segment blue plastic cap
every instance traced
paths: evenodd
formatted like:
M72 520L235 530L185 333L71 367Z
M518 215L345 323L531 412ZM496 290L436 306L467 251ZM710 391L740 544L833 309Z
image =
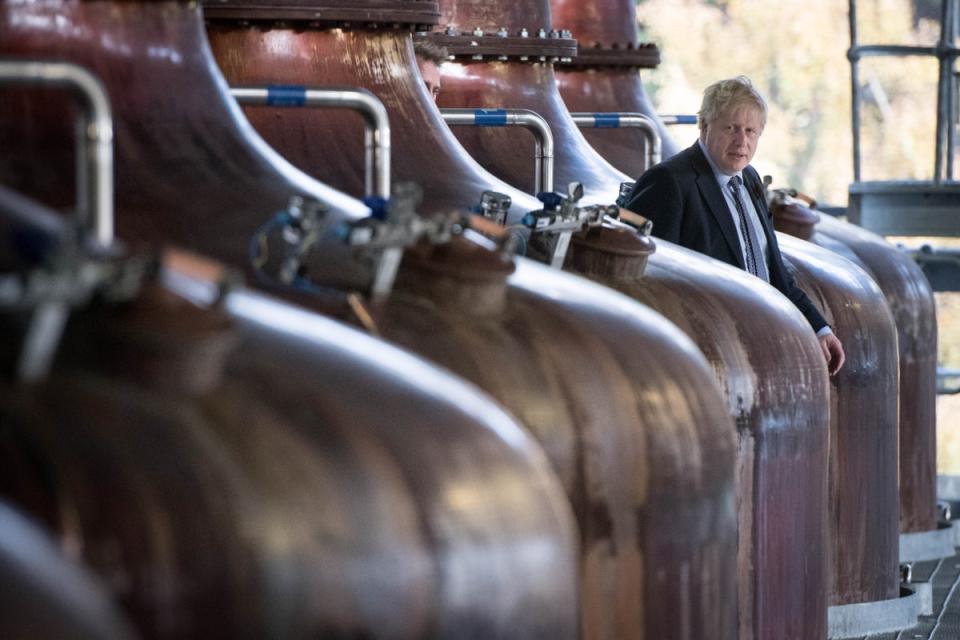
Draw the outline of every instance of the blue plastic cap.
M552 211L558 209L563 201L563 196L554 192L542 192L537 194L537 199L544 203L544 209Z

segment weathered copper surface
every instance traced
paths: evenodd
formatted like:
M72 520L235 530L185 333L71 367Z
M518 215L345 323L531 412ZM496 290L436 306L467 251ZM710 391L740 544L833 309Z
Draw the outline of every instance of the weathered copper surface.
M895 598L898 592L898 531L897 462L898 380L896 327L882 293L867 273L839 255L783 234L777 234L785 261L795 272L797 283L816 303L844 346L847 362L831 381L830 508L832 571L830 605L838 605Z
M519 215L540 207L540 202L490 175L466 153L448 128L419 77L410 34L399 30L352 31L274 27L257 29L227 21L212 21L208 27L209 41L222 71L231 84L291 84L353 86L370 90L384 102L391 117L394 180L415 181L424 191L424 209L468 208L477 203L485 189L509 194ZM354 114L335 111L289 110L253 107L245 109L248 117L259 132L291 162L332 185L358 196L363 194L362 155L363 132L361 120ZM532 145L524 157L532 157Z
M725 394L726 409L737 423L738 515L740 531L738 549L740 639L782 638L820 640L826 636L827 584L827 476L829 409L827 375L823 356L808 323L783 296L745 273L659 239L644 273L642 256L628 257L616 248L624 243L613 236L636 236L635 232L622 228L595 229L574 239L566 267L619 290L661 312L691 337L707 358Z
M565 616L579 616L584 627L598 630L594 637L640 637L646 628L664 635L685 627L702 636L733 638L735 633L735 528L731 428L708 369L692 345L660 317L611 293L526 264L498 296L495 289L466 287L439 269L440 278L403 277L400 286L423 294L391 297L382 311L372 310L379 332L402 342L415 342L441 362L483 384L540 436L574 504L585 543L582 549L583 613L562 600L575 581L555 576L535 579L547 589L543 607L563 606ZM427 125L406 135L415 155L394 165L428 179L457 206L477 200L479 188L502 188L453 144L413 73L410 39L399 34L328 33L320 40L344 59L340 77L358 81L366 68L400 93L384 95L396 121ZM512 556L486 551L454 563L463 572L444 572L437 582L452 588L466 584L491 592L457 597L403 578L391 584L407 599L387 608L375 605L386 600L372 591L364 602L378 616L405 611L404 624L430 638L439 635L423 602L455 603L466 617L490 600L512 606L503 596L515 590L482 578L476 567L516 565L533 581L535 573ZM275 341L260 350L241 345L237 351L253 359L259 352L285 356L266 373L248 375L249 385L233 395L256 402L262 387L269 392L270 404L262 411L302 414L293 399L313 396L326 381L314 379L298 358L310 352L298 342L279 344ZM368 376L362 392L316 402L320 418L408 415L422 402L406 393L392 396L394 403L369 402L378 380ZM494 482L494 491L470 492L472 486L488 486L501 474L489 473L459 491L427 479L416 483L417 490L453 506L474 504L484 510L492 494L512 497L514 481ZM531 615L531 606L515 605L519 620L503 613L500 619L516 634L530 636L525 625L533 625L548 638L577 632L576 622L556 626L550 613ZM359 160L330 145L322 159L324 165L336 164L360 185ZM416 544L409 543L405 554L388 555L386 566L403 568L413 561L428 578L437 570L420 562ZM295 311L260 316L264 322L295 332L309 330ZM347 429L322 448L335 461L360 454L340 443L355 431ZM190 171L217 174L223 158L190 153ZM386 510L406 503L402 496L361 494L362 503ZM411 478L397 472L381 489L402 491ZM556 558L541 552L543 534L529 534L530 556ZM348 366L323 369L327 378L351 380ZM275 30L276 46L309 31ZM162 5L172 18L196 19L179 5ZM472 455L458 453L431 458L471 465ZM475 626L477 637L508 635L481 622ZM420 531L429 541L445 530L440 520ZM406 430L393 419L389 433L407 442ZM275 451L258 440L251 455ZM93 39L82 52L97 51L104 39ZM542 512L517 503L531 517L544 519ZM395 536L405 544L414 533L403 528ZM264 72L283 70L282 64L264 62ZM116 112L133 119L139 111L116 108ZM159 174L139 176L151 184L160 182ZM366 55L380 48L391 55L381 58ZM208 192L197 189L180 195L185 199ZM688 576L664 585L663 576ZM464 257L451 254L450 263L460 266ZM335 126L319 142L342 132ZM406 365L408 375L422 375L419 369ZM447 435L436 429L432 437L441 442ZM501 526L519 516L503 514ZM408 511L391 514L405 523ZM397 99L399 95L414 96L411 104ZM356 43L356 49L343 50L343 42ZM537 204L516 192L518 201ZM118 59L100 50L113 65ZM239 204L234 214L251 210ZM248 371L238 364L227 371ZM394 136L395 149L405 138ZM248 418L242 404L236 413Z
M521 259L509 280L479 264L473 274L444 269L445 261L461 263L456 254L478 250L457 242L443 249L423 249L407 256L395 294L385 305L371 309L379 333L470 379L503 403L542 443L571 500L581 530L581 638L631 638L670 637L679 628L688 629L691 637L736 638L736 520L734 495L732 426L705 362L692 344L662 317L609 290Z
M0 492L46 523L105 580L146 638L378 637L405 638L576 638L577 608L576 534L565 498L540 449L503 411L471 387L410 355L321 317L250 292L235 291L213 306L199 306L181 296L179 280L164 277L124 304L98 304L73 314L55 370L44 383L25 389L4 384L0 397L4 428L0 442ZM15 316L2 319L8 344L19 334ZM217 282L189 276L207 288Z
M929 531L936 529L936 380L937 330L935 301L930 286L922 272L910 257L886 242L883 238L858 227L826 216L822 216L810 236L812 242L850 259L870 274L883 292L897 325L899 353L899 468L900 490L900 532L905 533ZM783 208L773 208L773 215L779 229L783 225Z
M80 640L124 640L136 637L131 628L112 604L104 590L84 568L67 560L41 528L4 503L0 503L0 614L0 637L11 639L54 640L69 638Z
M293 193L308 194L327 202L338 215L361 216L368 211L358 202L305 176L267 147L252 130L227 92L205 41L199 7L185 2L80 2L67 0L42 3L0 2L0 56L65 60L86 66L102 80L110 95L115 121L117 235L127 240L168 242L203 252L235 265L246 265L248 240L255 230L285 204ZM73 125L64 96L53 92L7 90L0 92L0 149L18 151L0 154L0 182L60 208L73 205Z
M570 111L621 112L640 112L657 121L662 140L662 155L665 160L683 148L673 141L668 128L663 125L645 91L639 67L627 68L599 65L592 68L584 68L584 61L575 59L573 65L562 65L557 67L557 80L563 99ZM580 43L581 50L588 50L598 43L607 51L617 47L622 51L630 47L643 49L638 42L636 30L636 8L633 0L550 0L555 24L558 28L569 29ZM642 150L643 139L640 133L604 130L585 130L584 134L591 145L613 165L636 180L645 168Z

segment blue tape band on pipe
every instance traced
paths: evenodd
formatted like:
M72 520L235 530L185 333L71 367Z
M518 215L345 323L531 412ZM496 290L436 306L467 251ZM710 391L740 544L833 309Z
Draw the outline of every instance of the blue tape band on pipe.
M619 128L621 124L620 119L620 115L616 113L594 113L594 119L595 127L600 128Z
M697 116L693 115L678 115L673 117L675 118L676 124L689 125L697 125Z
M304 106L306 102L306 87L301 85L272 85L267 88L268 95L267 98L267 104L273 106Z
M482 126L493 126L498 127L507 125L507 111L503 109L475 109L475 125Z

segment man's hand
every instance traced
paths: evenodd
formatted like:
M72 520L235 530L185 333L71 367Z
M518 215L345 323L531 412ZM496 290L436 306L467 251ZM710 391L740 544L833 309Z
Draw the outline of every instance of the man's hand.
M845 359L844 351L841 343L837 337L833 333L828 333L818 338L818 339L828 366L829 375L832 376L838 372L844 363Z

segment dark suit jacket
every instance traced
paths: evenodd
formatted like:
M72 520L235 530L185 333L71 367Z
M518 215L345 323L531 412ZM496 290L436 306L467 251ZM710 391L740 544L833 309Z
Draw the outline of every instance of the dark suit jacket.
M733 219L712 169L699 144L695 144L664 162L649 169L640 177L627 197L625 207L653 221L653 235L744 269L743 255ZM744 183L759 215L768 244L770 284L787 296L804 315L816 332L828 324L808 297L795 283L791 274L784 265L763 193L762 183L758 174L750 165L743 170Z

